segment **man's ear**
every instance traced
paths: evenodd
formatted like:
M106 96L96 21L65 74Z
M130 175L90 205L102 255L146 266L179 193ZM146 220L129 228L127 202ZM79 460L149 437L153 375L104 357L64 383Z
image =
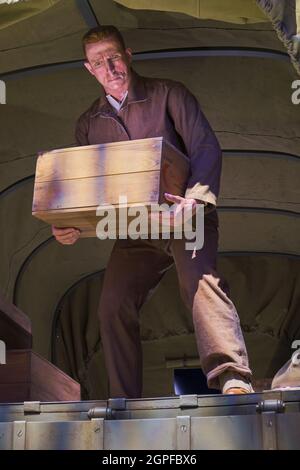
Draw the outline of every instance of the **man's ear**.
M95 75L93 71L92 67L88 61L86 61L85 60L84 65L89 72L90 74Z
M130 48L126 48L125 51L127 57L130 64L132 61L132 49Z

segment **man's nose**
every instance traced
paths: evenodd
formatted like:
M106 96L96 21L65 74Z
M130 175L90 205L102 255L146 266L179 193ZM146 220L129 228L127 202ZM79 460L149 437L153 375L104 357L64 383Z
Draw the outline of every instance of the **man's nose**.
M107 70L108 71L112 73L115 71L115 67L114 62L110 59L109 58L106 62L106 66Z

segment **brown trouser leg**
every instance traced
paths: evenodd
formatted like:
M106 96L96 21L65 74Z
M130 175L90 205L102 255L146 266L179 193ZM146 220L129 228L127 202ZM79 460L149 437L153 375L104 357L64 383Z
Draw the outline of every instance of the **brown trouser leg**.
M132 240L117 240L107 266L99 308L101 336L110 386L110 397L126 397L131 398L140 397L142 392L142 350L140 336L138 312L150 293L157 285L165 272L173 263L173 258L162 249L166 244L162 241ZM209 387L219 388L218 376L226 370L231 369L247 377L251 374L244 342L236 309L228 296L226 285L215 272L218 239L217 220L216 212L206 216L204 246L192 259L192 252L185 249L185 240L172 240L171 249L176 265L182 297L188 307L192 310L196 338L203 371L207 374Z
M165 272L173 263L172 257L162 250L162 242L153 242L145 240L117 240L115 244L106 270L99 308L101 338L104 352L106 366L109 378L110 397L125 397L132 398L141 397L142 391L142 348L140 336L139 319L138 313L150 293L157 285Z
M229 297L229 290L226 281L219 276L216 271L216 260L218 244L218 221L216 212L212 212L205 217L204 245L201 250L197 250L194 258L191 251L185 250L185 240L173 240L171 247L177 270L182 298L187 306L192 312L196 339L202 368L207 376L209 387L218 389L220 384L218 376L227 370L232 370L248 378L252 376L249 368L247 353L240 325L240 321L235 307Z

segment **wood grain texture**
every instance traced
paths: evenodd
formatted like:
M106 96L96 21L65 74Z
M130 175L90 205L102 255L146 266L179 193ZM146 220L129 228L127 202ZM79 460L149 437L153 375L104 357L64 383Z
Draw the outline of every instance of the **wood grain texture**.
M35 194L39 202L33 206L34 212L58 209L64 209L88 207L96 209L99 205L118 205L120 196L126 196L128 203L136 203L140 201L151 203L157 202L157 198L159 193L159 172L152 172L134 173L118 175L98 176L87 178L38 183L35 184Z
M36 182L55 181L60 181L64 179L85 178L93 176L103 176L144 171L159 171L160 166L162 143L162 138L156 139L143 139L139 140L87 146L58 150L41 155L38 159L36 170Z
M126 197L128 205L137 204L149 208L150 204L160 204L165 203L164 193L167 192L178 195L184 195L189 173L189 161L184 155L161 137L153 138L56 150L42 155L38 158L36 173L32 211L33 216L58 227L75 227L81 229L82 237L91 236L96 237L96 226L100 219L96 214L97 207L105 208L109 204L118 210L120 197ZM128 224L131 222L128 216Z
M82 208L81 210L76 210L73 212L72 210L44 212L37 213L34 215L48 223L55 225L60 228L71 227L77 228L81 230L80 238L95 237L97 236L96 230L97 224L107 216L107 212L104 210L104 215L100 216L96 215L96 211ZM136 218L138 216L138 212L134 215L131 216L127 214L125 222L120 216L120 210L115 208L117 234L119 234L121 227L124 233L124 227L128 227ZM137 211L141 208L141 204L133 204L127 207L134 209ZM150 225L151 223L148 218L148 233L150 233ZM150 207L145 203L142 207L142 209Z
M0 296L0 340L4 341L7 349L18 349L31 348L32 343L31 324L29 317L26 315L13 304L5 299L1 293Z
M49 401L53 400L57 401L80 400L80 384L60 370L48 361L29 349L27 350L13 350L7 351L7 363L0 366L0 402L28 401L32 400L43 401Z

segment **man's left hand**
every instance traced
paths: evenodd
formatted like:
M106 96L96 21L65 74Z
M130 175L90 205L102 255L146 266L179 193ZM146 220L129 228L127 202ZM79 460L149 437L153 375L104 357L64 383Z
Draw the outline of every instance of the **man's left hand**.
M166 200L175 204L175 210L171 211L170 218L170 224L173 228L176 224L176 218L182 224L184 218L184 212L187 211L193 216L196 212L197 204L205 204L204 202L196 200L192 198L185 198L180 196L174 195L167 193L164 194Z

